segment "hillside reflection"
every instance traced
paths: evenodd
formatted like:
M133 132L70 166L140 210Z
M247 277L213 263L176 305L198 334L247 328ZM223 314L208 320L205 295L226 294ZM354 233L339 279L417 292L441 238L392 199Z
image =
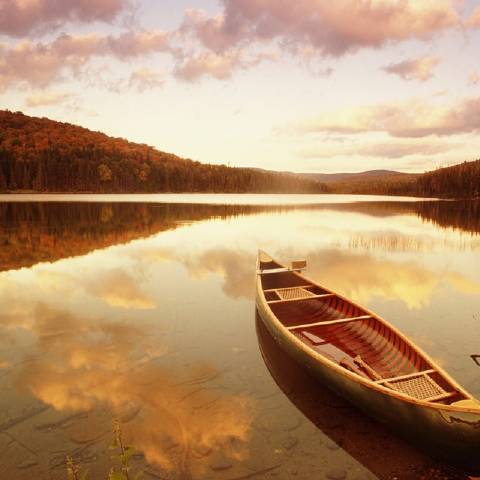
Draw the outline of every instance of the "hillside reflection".
M212 219L223 219L269 212L276 213L297 210L358 213L374 217L391 217L406 215L420 218L442 228L475 234L480 233L480 201L458 202L368 202L333 204L276 206L246 205L213 205L130 203L56 203L0 202L0 270L18 269L42 262L52 262L65 258L87 254L92 251L150 236L160 232L175 229L186 223ZM418 237L410 236L398 237L383 233L367 232L363 235L351 236L349 246L353 248L427 251L432 245Z

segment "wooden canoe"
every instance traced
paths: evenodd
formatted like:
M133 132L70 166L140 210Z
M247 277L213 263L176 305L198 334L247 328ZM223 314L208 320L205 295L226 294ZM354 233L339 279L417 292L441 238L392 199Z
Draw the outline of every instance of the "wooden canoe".
M260 251L257 260L256 283L256 303L260 318L280 346L330 388L377 419L393 427L405 436L415 439L436 450L466 457L477 455L480 450L480 403L417 346L383 318L307 278L298 271L278 263L265 253Z

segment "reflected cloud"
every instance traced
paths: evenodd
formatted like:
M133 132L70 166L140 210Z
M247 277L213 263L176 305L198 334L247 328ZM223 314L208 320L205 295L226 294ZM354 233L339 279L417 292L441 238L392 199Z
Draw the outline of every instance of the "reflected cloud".
M37 342L30 349L31 361L22 365L15 381L19 388L31 391L38 399L60 411L84 411L107 407L120 417L127 411L136 413L128 419L122 429L128 441L145 454L146 461L171 469L203 468L200 459L189 457L194 449L221 449L222 453L232 458L239 458L246 454L243 444L249 435L253 406L248 396L229 394L213 388L209 382L220 373L210 368L198 366L185 373L168 367L168 351L150 326L83 318L68 312L40 304L35 307L31 330ZM179 451L183 460L178 464Z
M310 252L306 254L309 264L308 275L336 291L342 293L360 303L367 304L375 297L404 302L409 309L420 309L429 304L435 289L442 281L447 281L460 292L467 294L480 288L480 284L469 280L459 273L444 273L435 271L413 261L399 262L375 257L365 254L350 254L334 250L319 252Z
M329 288L344 294L362 304L367 304L372 298L377 297L404 302L409 309L419 309L428 304L433 292L439 281L437 274L412 262L402 263L377 258L367 255L358 254L352 255L337 251L326 251L319 253L309 253L307 257L309 261L309 275L323 283L327 283Z
M211 250L195 257L184 257L183 262L190 274L195 277L200 277L210 273L214 273L222 277L223 281L222 289L227 296L234 299L245 298L254 298L254 279L256 252L247 253L236 250L232 250L226 249Z
M465 294L472 294L480 292L480 284L470 280L458 273L447 273L437 272L413 261L401 262L375 257L368 254L349 253L333 249L327 249L320 251L299 251L290 249L277 251L278 259L284 259L286 263L295 258L308 258L308 276L329 288L343 294L364 305L368 304L373 298L378 297L393 301L401 301L410 309L420 309L429 304L435 289L443 281L449 282L456 290ZM255 253L220 248L216 250L211 250L199 255L190 257L184 254L178 255L175 250L170 252L170 259L182 263L187 269L191 276L199 278L212 272L223 278L222 291L230 298L237 299L241 298L254 299ZM167 249L162 249L162 259L167 259Z
M101 274L85 286L87 292L101 299L111 306L119 308L148 310L156 308L156 302L150 297L142 292L135 279L121 268L116 268Z

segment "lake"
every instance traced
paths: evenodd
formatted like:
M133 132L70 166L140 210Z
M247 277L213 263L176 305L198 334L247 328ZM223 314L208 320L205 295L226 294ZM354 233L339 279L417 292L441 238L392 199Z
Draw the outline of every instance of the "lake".
M120 430L123 444L133 445L130 478L141 470L145 479L320 479L347 480L374 479L466 478L466 471L429 458L319 385L277 347L256 317L254 297L255 261L259 247L282 261L307 259L307 275L385 317L409 336L475 396L480 397L480 369L470 355L480 354L480 201L422 201L404 198L296 195L179 195L127 196L1 196L0 200L0 479L65 479L67 455L91 479L106 479L110 468L119 464L118 447L109 448Z

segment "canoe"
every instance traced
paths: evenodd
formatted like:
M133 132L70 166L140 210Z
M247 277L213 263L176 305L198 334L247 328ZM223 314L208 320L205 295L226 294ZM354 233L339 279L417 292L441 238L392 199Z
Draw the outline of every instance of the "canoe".
M257 261L256 280L256 301L258 314L272 336L282 348L328 387L376 419L386 423L404 436L432 450L468 459L473 455L477 457L480 450L480 403L424 352L397 329L378 315L307 278L300 271L305 265L301 262L295 262L289 267L277 262L260 250Z
M323 445L323 450L328 453L334 443L379 479L392 479L402 472L402 478L416 479L427 478L434 468L436 473L435 478L465 479L465 475L454 475L458 470L431 459L418 449L403 440L397 435L392 435L386 426L361 413L313 377L304 368L282 349L272 337L256 311L255 323L259 350L272 378L288 400L313 424L322 432L317 445ZM478 467L461 465L461 472L471 474L479 473ZM320 441L325 436L329 439L330 443ZM388 454L385 452L395 452L395 458ZM322 455L322 446L317 454ZM371 478L359 476L354 478ZM416 472L410 475L406 472Z

